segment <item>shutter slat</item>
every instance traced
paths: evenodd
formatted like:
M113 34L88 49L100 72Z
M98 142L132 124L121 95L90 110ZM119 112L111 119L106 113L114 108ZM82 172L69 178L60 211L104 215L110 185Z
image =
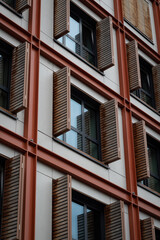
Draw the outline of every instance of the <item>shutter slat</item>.
M69 32L70 30L70 0L55 0L54 3L54 34L54 38L57 39L63 36Z
M105 236L107 240L113 240L118 239L125 240L124 220L124 203L121 201L117 201L109 205L105 206Z
M137 180L140 181L150 177L149 163L147 149L147 143L145 127L145 123L142 119L142 121L137 122L133 124L133 132L134 140L135 158L136 164Z
M22 12L28 8L31 7L31 0L16 0L16 9L18 12Z
M115 64L114 58L113 41L113 33L112 18L109 16L97 23L96 30L97 49L97 53L98 67L102 72Z
M156 108L157 111L160 111L160 64L157 65L152 68L153 83L154 87L154 93Z
M10 94L10 111L16 113L24 109L25 108L27 108L28 96L28 88L29 68L29 57L30 47L29 43L25 42L23 43L13 50L12 65L11 79Z
M61 239L62 236L64 238L62 239L70 240L71 238L71 209L72 193L71 180L71 176L67 175L55 180L53 180L52 201L53 199L52 216L52 231L53 231L52 235L52 239Z
M70 70L68 67L64 67L66 68L61 69L53 74L53 135L56 137L70 130L71 128L71 122L70 103L71 94L70 85ZM61 101L61 100L63 96L63 101Z
M105 164L110 163L117 160L121 158L120 149L119 129L118 118L118 104L116 100L114 99L111 100L103 104L101 104L100 109L100 114L101 134L101 140L102 160Z
M141 229L141 236L142 240L156 240L155 235L154 222L152 218L151 217L140 221Z
M127 43L127 51L128 69L129 77L130 91L133 91L139 88L141 88L141 84L140 69L139 59L138 52L138 45L136 41L134 40L130 41L132 42Z
M20 240L21 239L22 223L23 203L23 199L24 177L24 156L20 155L10 159L6 159L5 162L4 184L3 201L2 219L1 234L1 240L19 239ZM10 182L15 183L15 184L14 188L8 188L5 186L9 186ZM10 174L6 171L10 168ZM16 166L16 172L14 167L14 162ZM17 167L17 162L19 163ZM13 173L12 171L13 168Z

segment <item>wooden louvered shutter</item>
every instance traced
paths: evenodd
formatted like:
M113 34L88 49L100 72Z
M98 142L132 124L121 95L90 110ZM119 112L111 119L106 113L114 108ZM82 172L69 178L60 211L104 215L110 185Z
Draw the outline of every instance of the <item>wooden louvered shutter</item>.
M154 93L156 108L157 111L160 111L160 64L157 65L152 68L153 80L154 89Z
M30 47L29 43L25 42L13 49L12 66L11 78L10 95L10 111L14 113L18 113L17 112L22 110L25 108L27 108L28 96L28 89L29 69L29 61Z
M69 32L70 30L70 0L54 0L54 33L54 38L57 39L63 36Z
M140 68L138 52L138 45L136 41L134 40L130 41L132 42L127 43L127 53L128 67L129 79L130 91L133 91L139 88L141 88L141 83Z
M63 239L70 240L72 236L71 226L72 222L71 210L72 204L72 191L71 180L71 176L67 175L55 180L53 180L53 189L52 194L53 199L52 216L52 239L60 240Z
M114 99L111 100L103 104L101 104L100 109L100 114L101 134L101 141L102 159L103 163L107 164L117 160L121 158L120 149L119 129L118 118L118 104L116 100Z
M31 7L31 0L16 0L16 9L18 12L22 12L28 8Z
M10 159L5 160L5 167L4 182L3 203L2 217L1 236L0 240L9 240L11 239L18 240L22 239L21 236L22 227L23 201L24 177L24 156L20 155Z
M70 70L68 67L64 67L66 68L61 69L53 74L53 135L56 137L70 130L71 128L71 119L70 100L71 96L70 77Z
M151 217L140 221L141 227L141 239L144 240L156 240L155 235L154 222L152 218Z
M137 1L135 0L122 0L123 15L126 20L127 20L135 26L137 26Z
M109 240L113 240L118 239L125 240L125 236L124 221L124 205L123 201L117 201L111 204L106 206L105 209L105 239Z
M113 33L112 18L109 16L97 23L96 30L97 49L97 53L98 67L101 71L103 71L114 65L114 59L113 40Z
M145 123L142 119L142 121L137 122L133 124L133 132L134 140L135 158L136 164L137 180L140 181L145 179L149 177L150 177L150 173L148 156L147 147L147 141L145 127Z

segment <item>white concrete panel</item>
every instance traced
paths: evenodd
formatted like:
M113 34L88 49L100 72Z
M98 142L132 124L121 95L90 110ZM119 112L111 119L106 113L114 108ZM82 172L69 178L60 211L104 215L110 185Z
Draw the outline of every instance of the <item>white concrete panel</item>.
M65 174L63 174L60 172L54 169L49 166L42 163L38 161L37 164L37 172L38 172L51 178L55 179L59 178L64 175Z
M115 184L125 189L126 189L126 178L118 173L111 170L109 170L109 181L110 181ZM121 164L118 165L121 167Z
M1 111L0 114L0 125L1 125L6 128L14 132L16 132L16 120L12 118L11 118L3 113Z
M112 16L114 16L114 1L112 0L99 0L100 5L107 11L110 13L111 13Z
M42 15L41 20L41 32L42 32L47 35L53 39L53 20L54 22L53 14L53 10L54 10L53 6L54 0L47 0L47 4L46 5L46 0L41 0L41 17Z
M138 195L144 199L147 199L148 202L152 202L154 204L158 206L160 206L160 198L157 196L146 190L141 187L138 186Z
M0 8L0 13L1 13L6 16L12 21L26 30L28 30L28 13L25 14L25 13L22 14L22 18L20 17L16 14L5 7L6 6L1 5ZM28 11L27 9L26 11Z
M38 240L45 240L43 239L51 240L52 238L52 178L46 176L40 173L37 173L37 177L36 196L36 218L35 235L35 239Z
M124 214L125 228L125 232L126 240L130 240L130 235L129 222L128 207L125 203L124 208Z
M16 121L16 125L15 130L16 133L22 136L24 135L24 123L23 123L20 121Z
M0 39L4 40L4 41L14 47L16 47L21 43L19 41L4 31L0 29Z
M7 146L3 144L0 143L0 154L4 155L5 156L10 158L14 156L15 156L15 151Z
M23 110L17 113L17 117L19 121L24 122L24 112L26 111Z
M152 216L150 216L147 214L143 212L139 212L140 220L143 220L150 217ZM160 220L158 220L152 217L153 218L154 220L154 226L158 228L160 228Z
M53 141L51 137L46 135L46 134L40 131L38 131L38 144L51 151L52 151L52 149Z

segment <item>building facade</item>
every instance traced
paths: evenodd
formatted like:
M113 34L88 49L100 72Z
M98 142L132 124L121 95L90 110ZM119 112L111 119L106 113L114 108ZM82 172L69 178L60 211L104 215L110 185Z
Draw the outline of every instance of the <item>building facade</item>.
M62 239L69 240L106 239L141 240L160 240L160 234L160 0L13 0L0 0L0 181L0 219L1 239L40 240Z

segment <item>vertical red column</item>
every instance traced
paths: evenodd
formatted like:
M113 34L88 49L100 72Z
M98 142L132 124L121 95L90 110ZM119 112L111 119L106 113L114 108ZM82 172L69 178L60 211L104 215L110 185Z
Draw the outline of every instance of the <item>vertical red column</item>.
M141 239L140 229L139 212L137 192L137 187L136 172L134 154L133 136L132 129L132 116L130 108L130 94L128 77L127 60L126 48L125 39L125 35L123 21L122 3L121 0L114 0L115 17L118 19L118 29L116 30L117 44L118 59L119 71L120 94L123 98L124 103L124 107L122 109L123 132L124 146L125 159L126 177L126 181L127 189L130 193L130 199L131 203L128 207L129 220L130 232L130 239L133 240L137 239Z
M153 1L153 9L154 19L156 34L157 46L158 52L160 55L160 1Z
M28 139L28 143L27 148L34 154L30 154L27 150L26 155L26 163L25 188L24 211L24 223L23 240L35 240L35 228L36 194L36 177L37 155L37 151L38 129L38 99L39 77L39 72L40 50L40 22L41 4L41 0L32 0L32 6L30 10L28 31L31 33L31 43L30 62L30 66L29 89L29 94L28 107L25 113L24 136Z

